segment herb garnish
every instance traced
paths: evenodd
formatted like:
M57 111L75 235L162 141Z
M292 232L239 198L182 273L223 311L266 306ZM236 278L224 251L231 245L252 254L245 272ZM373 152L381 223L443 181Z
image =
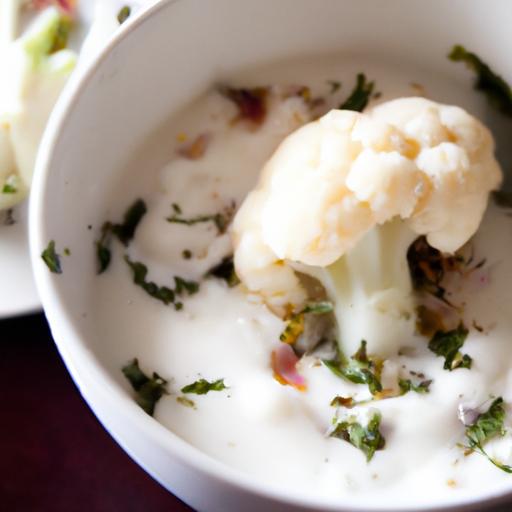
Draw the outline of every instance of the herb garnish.
M201 223L213 222L217 229L219 234L224 234L234 214L234 206L225 209L225 211L221 213L196 215L196 216L186 218L182 216L182 208L177 204L173 202L172 207L174 212L171 216L166 218L167 222L174 223L190 226Z
M500 469L508 473L512 473L512 467L508 465L504 464L489 456L483 447L484 443L497 436L503 437L506 431L504 427L505 411L503 397L498 397L492 403L487 412L480 414L474 423L466 428L465 434L468 445L465 447L470 453L475 451L486 457L490 462Z
M227 389L224 383L224 379L219 379L215 381L211 382L204 379L200 379L191 384L184 387L181 390L182 393L192 393L200 395L204 395L211 391L221 391Z
M351 417L344 421L336 423L334 430L330 433L330 437L335 437L348 442L360 450L365 454L367 462L371 460L377 450L382 450L385 445L385 440L379 429L381 420L381 416L379 412L375 412L365 428L356 421L355 417Z
M363 73L359 73L356 80L356 84L350 95L339 107L340 110L350 110L362 112L367 105L374 88L375 81L367 82L366 77Z
M123 6L119 11L117 15L117 19L119 23L120 24L124 23L128 18L131 14L131 8L128 6Z
M319 301L317 302L310 302L298 313L294 314L290 317L284 330L280 336L280 341L288 344L293 345L304 331L305 327L305 314L321 315L333 312L333 304L328 301Z
M474 88L484 93L487 97L490 104L502 113L508 116L512 116L512 91L509 85L502 77L498 75L474 53L467 51L462 45L455 45L452 49L448 56L451 61L458 62L463 62L476 73L476 78L474 84Z
M130 383L135 392L135 401L145 412L151 416L153 415L156 404L164 394L168 394L166 386L168 382L155 372L149 377L141 370L137 359L136 358L121 369L124 375Z
M429 343L429 349L437 355L445 357L445 362L443 368L451 371L458 368L463 368L470 369L472 364L472 359L469 355L460 353L460 349L463 345L468 335L468 331L462 321L456 329L449 331L437 331L431 339Z
M112 232L126 247L133 238L137 227L143 217L148 210L144 201L138 198L125 213L123 218L123 222L119 224L113 224L111 227Z
M187 260L191 259L192 257L192 252L190 250L186 249L182 251L182 257Z
M217 278L222 279L227 283L229 287L233 287L238 285L240 281L236 273L234 268L233 255L223 258L221 262L212 268L207 272L206 276L212 276Z
M425 394L430 392L430 386L433 380L423 380L417 383L413 383L411 379L399 379L400 395L404 395L411 391L420 394Z
M199 289L199 283L194 281L189 281L177 276L174 277L175 283L175 288L174 293L179 296L183 294L186 291L188 295L191 295L197 293Z
M62 274L62 269L60 259L60 255L56 252L55 245L55 241L51 240L48 244L45 250L42 252L41 256L43 260L51 272L53 273Z
M13 185L8 183L5 183L2 189L2 193L5 194L13 194L17 193L18 189Z
M109 266L111 259L110 243L112 235L116 236L123 245L127 246L134 236L138 225L147 211L146 203L141 199L137 199L128 209L124 214L122 223L116 224L107 221L102 226L100 239L96 241L96 252L98 263L98 274L103 273Z
M199 283L192 281L188 281L180 277L175 276L175 288L173 289L166 286L160 286L153 282L147 280L148 269L146 265L141 262L132 261L128 255L125 255L125 260L132 271L134 283L142 288L148 294L154 298L162 302L166 305L173 303L176 310L181 310L183 306L180 302L175 302L176 297L182 295L185 291L189 295L196 293L199 289Z
M345 379L357 384L367 384L372 395L378 395L382 390L382 386L380 380L380 376L382 369L382 361L378 359L368 357L366 350L367 341L362 340L360 347L356 353L347 360L339 351L337 359L330 360L322 360L323 364L333 373L337 376Z

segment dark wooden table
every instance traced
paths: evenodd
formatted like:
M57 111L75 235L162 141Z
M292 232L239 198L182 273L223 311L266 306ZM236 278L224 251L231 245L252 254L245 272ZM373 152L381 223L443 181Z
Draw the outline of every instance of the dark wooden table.
M0 510L14 512L50 512L171 511L188 512L192 510L160 486L131 460L105 431L81 397L69 375L54 345L44 316L41 314L0 321Z

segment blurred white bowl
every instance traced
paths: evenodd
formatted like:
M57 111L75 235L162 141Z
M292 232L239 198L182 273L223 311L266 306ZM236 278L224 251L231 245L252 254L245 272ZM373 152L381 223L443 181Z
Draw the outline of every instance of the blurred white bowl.
M341 503L323 500L301 500L290 494L270 489L199 452L144 413L126 392L118 368L111 365L96 343L96 326L87 316L95 270L93 243L97 232L86 229L88 225L100 226L111 189L129 159L131 148L136 148L175 111L226 74L267 61L336 52L387 59L457 80L469 88L468 77L462 66L450 63L444 56L454 43L461 43L483 55L490 65L512 81L512 63L506 50L511 44L512 9L508 0L424 0L259 0L252 2L228 0L165 0L128 25L95 62L78 73L54 112L43 143L31 197L30 228L32 255L38 288L58 347L83 396L112 436L143 467L163 485L199 511L217 511L368 510L365 499L348 498ZM392 510L460 507L467 510L504 499L512 490L512 479L509 486L491 491L476 489L470 497L441 500L432 495L426 505L382 503L373 510ZM73 250L65 261L64 275L51 275L39 256L50 239Z

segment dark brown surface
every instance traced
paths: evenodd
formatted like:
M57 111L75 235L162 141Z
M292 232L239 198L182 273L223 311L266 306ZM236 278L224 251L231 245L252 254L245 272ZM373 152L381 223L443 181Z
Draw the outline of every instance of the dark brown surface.
M192 510L165 490L134 463L104 430L81 397L65 368L53 343L45 318L42 314L0 322L0 397L2 406L0 417L0 510L49 512L170 511L188 512Z

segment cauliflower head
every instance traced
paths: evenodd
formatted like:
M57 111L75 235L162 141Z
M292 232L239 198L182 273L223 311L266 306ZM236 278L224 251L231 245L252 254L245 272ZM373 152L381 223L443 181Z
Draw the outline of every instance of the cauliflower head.
M426 235L428 243L441 251L452 253L468 241L478 228L487 204L489 192L498 187L502 179L501 170L494 156L494 143L491 133L483 124L459 107L443 105L426 99L412 97L386 102L364 113L333 110L318 120L300 128L285 139L264 167L257 188L250 193L237 214L232 230L235 248L235 267L240 278L250 292L259 295L275 311L283 316L304 306L307 294L297 273L309 274L320 280L335 304L338 323L346 322L340 314L349 307L356 311L358 303L365 312L369 308L389 317L405 317L408 321L407 333L414 329L410 318L414 311L406 255L410 243L419 235ZM363 312L358 321L375 321ZM365 335L351 332L354 338ZM356 348L360 338L353 341Z

